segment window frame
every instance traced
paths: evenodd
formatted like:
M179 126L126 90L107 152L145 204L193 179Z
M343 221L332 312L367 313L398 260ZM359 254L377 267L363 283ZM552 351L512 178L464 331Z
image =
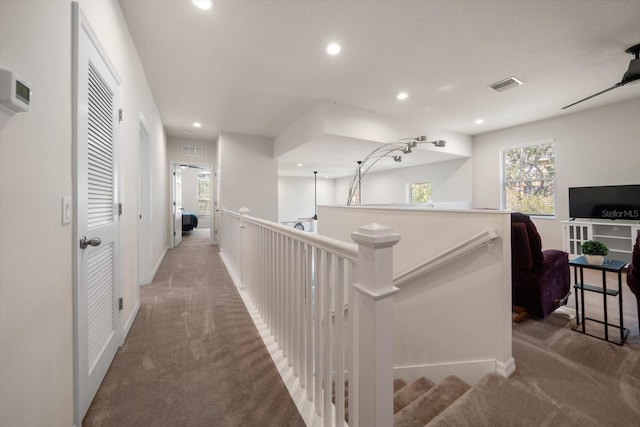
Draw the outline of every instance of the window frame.
M556 176L557 156L555 140L553 139L532 141L520 144L503 147L500 151L500 184L501 188L500 192L502 209L518 211L533 217L545 219L555 219L557 212L557 195ZM513 180L508 183L524 181L540 181L551 182L553 191L551 198L552 213L548 214L540 213L533 213L515 209L507 206L507 192L506 167L505 160L507 152L514 150L520 150L529 147L543 146L541 145L551 145L553 150L553 173L551 178L543 178L532 180Z

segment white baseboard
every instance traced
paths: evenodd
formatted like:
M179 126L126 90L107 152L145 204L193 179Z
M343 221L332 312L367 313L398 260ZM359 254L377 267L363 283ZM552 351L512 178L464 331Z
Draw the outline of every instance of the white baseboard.
M167 247L166 246L162 254L159 258L152 271L149 278L148 284L150 284L153 280L159 269L161 264L165 257L169 248Z
M241 283L240 277L239 277L229 259L223 251L219 251L219 255L231 278L235 285L238 289L243 290L244 288Z
M503 363L496 360L496 373L501 376L507 378L515 372L516 368L515 359L512 357L507 360L507 361Z
M124 327L121 341L120 345L123 345L126 338L127 337L131 327L138 313L140 306L140 302L138 301L135 305L133 309L131 314L127 320Z
M435 364L394 367L394 378L400 378L410 383L421 377L424 377L435 383L439 383L448 376L455 375L472 386L481 379L485 375L491 373L497 373L497 361L494 359L478 359L480 360Z
M258 311L255 307L250 297L245 291L239 290L239 293L275 365L297 408L307 427L319 427L323 426L323 417L316 414L313 402L308 399L306 390L300 386L299 378L293 374L293 369L289 364L281 349L279 349L269 329L264 322ZM330 420L335 418L333 408ZM348 427L345 421L342 427Z
M554 313L567 316L570 319L575 319L577 312L575 309L565 306L561 306L556 309L553 313Z

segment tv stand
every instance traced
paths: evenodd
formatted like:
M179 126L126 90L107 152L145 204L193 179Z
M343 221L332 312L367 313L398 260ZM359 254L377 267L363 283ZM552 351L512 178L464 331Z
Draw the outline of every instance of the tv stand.
M563 221L564 246L564 250L569 253L571 259L576 258L581 255L580 247L583 242L589 240L597 240L602 242L610 249L607 258L626 262L630 264L633 247L638 230L640 230L640 221L634 221L598 219L575 219Z

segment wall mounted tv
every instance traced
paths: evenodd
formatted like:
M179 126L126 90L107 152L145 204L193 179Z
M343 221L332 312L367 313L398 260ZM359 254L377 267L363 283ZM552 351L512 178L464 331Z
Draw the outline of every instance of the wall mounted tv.
M572 218L586 218L605 219L640 220L640 185L620 185L616 186L575 187L569 188L569 216Z

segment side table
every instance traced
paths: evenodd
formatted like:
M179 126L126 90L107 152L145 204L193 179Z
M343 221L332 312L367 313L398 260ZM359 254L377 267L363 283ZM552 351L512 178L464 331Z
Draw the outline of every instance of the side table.
M574 267L574 282L576 310L579 310L581 316L576 316L576 325L573 330L601 339L621 345L623 344L630 331L623 326L623 319L622 278L622 272L626 264L624 261L605 259L602 265L595 265L587 263L586 258L582 256L569 261L569 265ZM591 318L585 316L585 307L584 292L587 291L603 294L603 310L604 318L603 320ZM618 300L620 320L618 325L608 323L608 315L607 296L617 296ZM584 283L584 269L598 270L602 271L602 286L596 286ZM604 338L586 332L585 321L587 320L599 323L604 326ZM618 289L607 289L607 272L617 273ZM610 339L609 334L609 326L619 330L620 334L619 338ZM581 309L580 308L578 298L578 290L580 291Z

